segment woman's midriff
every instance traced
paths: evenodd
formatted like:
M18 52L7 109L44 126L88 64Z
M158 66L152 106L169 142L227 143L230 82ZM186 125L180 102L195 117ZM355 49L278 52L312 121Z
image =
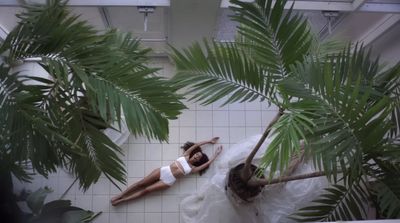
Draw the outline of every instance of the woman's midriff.
M182 172L183 168L178 162L172 162L174 163L170 164L171 171L175 178L178 178L184 176L184 173ZM177 166L178 165L180 166Z

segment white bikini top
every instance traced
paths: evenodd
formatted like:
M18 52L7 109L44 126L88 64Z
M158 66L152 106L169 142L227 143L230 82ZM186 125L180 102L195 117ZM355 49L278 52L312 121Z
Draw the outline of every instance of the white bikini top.
M183 168L183 174L186 175L190 173L192 168L190 166L186 160L186 158L184 157L180 157L175 161L178 161L181 165Z

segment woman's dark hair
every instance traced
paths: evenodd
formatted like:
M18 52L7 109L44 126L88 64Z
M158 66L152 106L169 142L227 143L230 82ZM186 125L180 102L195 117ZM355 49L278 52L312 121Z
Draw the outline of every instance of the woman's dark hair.
M208 156L204 153L202 151L201 147L199 146L193 150L189 156L190 159L195 153L200 152L202 153L202 156L200 160L192 164L195 166L200 166L205 163L209 161L209 160ZM187 141L183 146L180 147L185 151L186 151L191 147L195 145L195 143ZM201 175L205 173L208 168L208 167L199 172L199 175Z

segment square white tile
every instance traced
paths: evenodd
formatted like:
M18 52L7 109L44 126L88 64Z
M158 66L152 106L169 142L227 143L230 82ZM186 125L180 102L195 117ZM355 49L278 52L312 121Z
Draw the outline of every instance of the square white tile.
M196 137L196 128L194 127L181 127L180 130L180 143L184 143L188 141L194 141Z
M196 140L194 141L198 142L208 140L212 138L213 136L213 134L212 127L198 127L196 131L197 132L196 135Z
M81 196L76 196L76 198L74 204L75 205L83 209L88 210L92 210L92 198L94 198L90 195L79 195Z
M162 212L179 212L179 208L180 200L179 196L175 195L163 195L162 198Z
M161 213L145 213L145 222L148 223L162 223L162 220Z
M147 144L145 147L146 160L161 160L162 158L162 145L160 144Z
M128 213L127 216L127 222L130 223L145 223L144 214L145 213Z
M243 111L229 111L229 123L230 127L246 126L245 112Z
M197 189L197 183L196 178L184 178L186 179L182 179L179 183L179 188L181 189L178 191L182 194L190 194L194 193Z
M196 124L196 111L188 110L186 110L179 116L180 126L195 126Z
M261 117L262 126L267 127L269 124L277 114L279 112L277 111L273 111L267 110L269 111L262 111L262 119Z
M161 212L162 206L162 200L160 195L147 195L145 198L145 212Z
M225 127L229 126L229 117L228 112L224 111L213 111L213 126L216 127Z
M128 222L127 219L127 213L125 212L119 213L111 212L110 214L109 212L110 218L110 222L126 223Z
M96 195L108 195L110 192L110 181L106 178L101 178L103 177L99 178L98 182L95 182L97 183L93 185L93 194Z
M128 177L144 177L145 162L143 161L128 161Z
M210 127L212 126L213 118L213 116L212 111L197 111L196 116L196 124L199 128L201 126Z
M92 206L92 211L97 212L103 211L104 212L109 212L110 206L110 197L107 195L93 195Z
M157 160L159 161L145 161L145 176L146 176L152 172L154 170L161 167L162 165L162 164L161 160Z
M180 144L163 144L162 147L162 159L165 160L174 160L179 156Z
M127 205L127 211L130 212L140 213L144 213L145 209L144 204L144 199L143 198L137 199L136 200L127 202L127 203L121 205Z
M171 143L179 143L179 139L180 129L179 127L170 127L169 130L169 137L168 142Z
M141 144L142 143L138 144L129 144L128 159L132 161L135 160L145 160L145 144Z
M179 213L162 213L162 223L179 223Z
M261 115L261 111L247 111L245 112L246 122L246 127L253 126L261 126L262 124Z
M230 139L230 143L235 143L245 138L246 136L246 134L245 127L231 127L229 130Z

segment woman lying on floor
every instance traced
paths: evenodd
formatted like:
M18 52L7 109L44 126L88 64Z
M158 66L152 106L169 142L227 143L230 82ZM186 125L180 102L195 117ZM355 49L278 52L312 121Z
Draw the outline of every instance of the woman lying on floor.
M205 172L210 165L222 151L222 146L218 147L214 155L210 160L202 151L201 146L208 143L214 144L218 141L219 137L215 137L210 140L198 143L187 142L180 148L184 149L184 154L168 166L161 167L154 170L147 176L138 182L128 187L125 191L111 199L112 206L115 206L123 202L136 199L154 191L166 189L175 183L176 179L184 176L190 173L199 173L200 175Z

